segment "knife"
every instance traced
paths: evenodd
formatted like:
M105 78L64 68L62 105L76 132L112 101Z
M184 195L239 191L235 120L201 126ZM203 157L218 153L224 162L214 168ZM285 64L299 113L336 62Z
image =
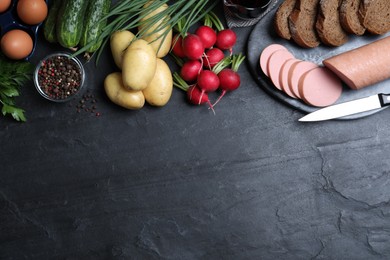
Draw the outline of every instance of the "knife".
M321 121L333 119L364 112L381 108L390 105L390 94L379 93L379 94L374 95L363 98L350 101L334 105L329 106L315 111L299 119L299 121L304 122Z

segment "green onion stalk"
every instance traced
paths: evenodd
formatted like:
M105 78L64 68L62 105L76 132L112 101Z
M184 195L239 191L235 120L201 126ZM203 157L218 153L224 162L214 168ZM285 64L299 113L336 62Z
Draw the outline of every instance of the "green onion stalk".
M74 53L74 57L84 52L97 42L102 41L102 45L97 51L96 63L98 61L104 47L107 43L112 33L121 30L128 30L132 31L140 27L144 28L136 33L137 38L141 38L162 30L165 30L159 37L166 37L171 29L176 31L184 36L192 26L204 18L216 5L219 1L207 0L178 0L174 1L162 0L122 0L111 6L109 13L101 19L108 20L106 25L102 30L98 38L88 43ZM147 15L156 10L164 4L168 4L168 8L152 16L146 18ZM155 29L149 30L156 24L160 24Z

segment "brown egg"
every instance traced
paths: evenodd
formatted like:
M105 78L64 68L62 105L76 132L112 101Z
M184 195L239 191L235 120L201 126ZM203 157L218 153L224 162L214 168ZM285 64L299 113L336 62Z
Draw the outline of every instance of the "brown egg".
M11 4L11 0L0 0L0 13L1 13L7 10Z
M14 29L9 31L2 36L0 43L2 52L10 59L18 60L26 58L33 50L33 41L30 35L26 32L22 30L18 29Z
M46 2L43 0L19 0L17 4L17 12L18 16L23 22L27 24L32 25L38 24L44 21L47 16L48 12L48 8Z

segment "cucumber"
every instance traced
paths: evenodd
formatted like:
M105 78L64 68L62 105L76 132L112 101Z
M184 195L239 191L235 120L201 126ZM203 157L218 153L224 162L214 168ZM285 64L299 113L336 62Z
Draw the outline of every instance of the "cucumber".
M48 15L43 25L43 30L44 36L47 41L51 43L57 42L56 31L56 22L59 10L61 6L62 1L57 0L50 6Z
M107 23L107 19L102 20L108 13L110 9L111 5L111 0L96 0L90 2L87 8L86 15L86 21L81 38L80 43L81 48L91 44L86 51L88 53L93 53L99 49L104 39L99 39L100 34Z
M79 43L83 31L83 27L85 15L89 0L65 0L60 8L59 13L57 19L56 29L57 39L60 44L61 45L66 48L72 48L76 47Z

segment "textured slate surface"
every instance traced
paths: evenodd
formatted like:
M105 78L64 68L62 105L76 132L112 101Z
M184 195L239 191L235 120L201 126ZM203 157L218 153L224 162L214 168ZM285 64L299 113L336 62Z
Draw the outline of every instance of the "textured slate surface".
M169 104L161 109L146 107L139 112L126 111L113 105L105 96L102 87L104 76L115 69L107 50L97 68L92 62L87 65L88 87L98 101L97 105L100 117L87 113L76 113L75 102L68 104L53 104L40 97L31 84L25 86L18 102L27 112L29 122L22 124L1 117L0 131L0 259L386 259L390 258L389 157L390 147L388 110L357 120L324 122L304 124L297 121L303 114L271 97L258 86L249 72L249 64L241 66L242 85L236 92L228 94L217 106L215 116L205 107L195 107L187 104L182 91L176 89ZM251 28L236 29L239 40L235 51L245 51ZM40 43L33 62L36 62L47 53L61 48Z

